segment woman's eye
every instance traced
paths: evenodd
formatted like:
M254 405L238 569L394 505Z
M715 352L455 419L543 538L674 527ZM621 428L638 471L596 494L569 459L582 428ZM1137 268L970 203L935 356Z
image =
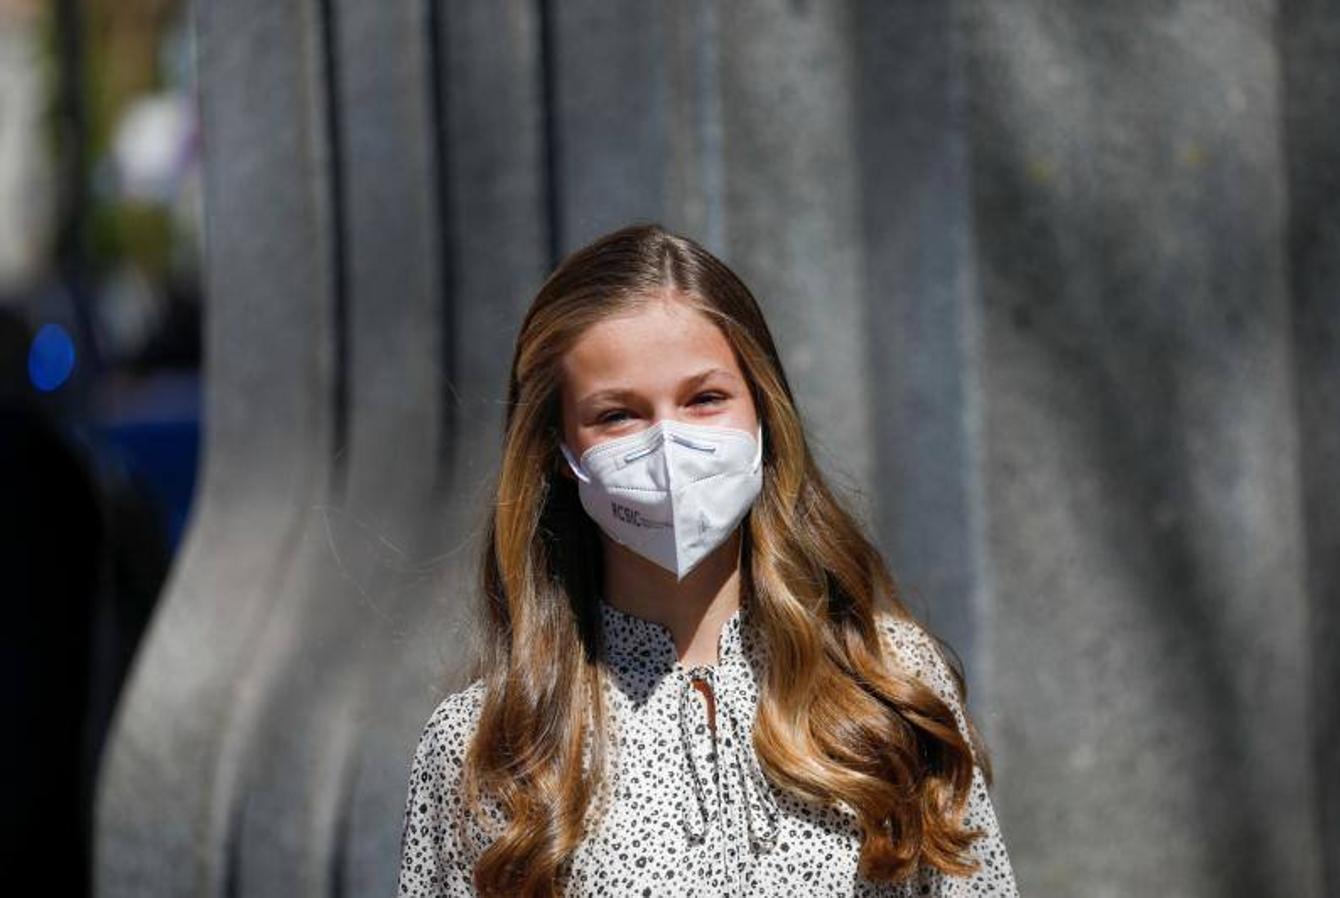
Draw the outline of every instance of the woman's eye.
M598 415L595 420L595 424L605 424L616 423L628 417L628 411L623 409L610 409ZM725 401L728 397L718 392L713 391L695 395L691 403L692 405L715 404Z

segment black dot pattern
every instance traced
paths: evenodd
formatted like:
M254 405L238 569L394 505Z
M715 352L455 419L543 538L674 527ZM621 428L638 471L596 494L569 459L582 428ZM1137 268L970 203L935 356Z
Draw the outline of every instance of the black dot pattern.
M604 690L611 744L608 790L571 862L563 894L570 896L935 896L942 898L1018 897L1015 879L980 767L975 767L966 823L987 831L972 847L980 868L972 875L954 878L926 865L911 880L895 885L871 883L857 873L860 833L853 811L842 801L825 807L791 795L767 782L753 750L750 733L767 652L748 625L747 609L736 610L721 629L716 666L681 664L668 627L623 612L602 600ZM412 760L401 845L400 898L462 898L476 894L470 880L473 863L504 823L502 811L490 802L483 822L464 815L457 789L464 756L484 696L481 679L444 699L430 715ZM949 703L965 734L967 725L949 671L928 635L916 624L881 614L878 625L897 661ZM715 701L714 722L709 720L707 702L691 682L705 679Z

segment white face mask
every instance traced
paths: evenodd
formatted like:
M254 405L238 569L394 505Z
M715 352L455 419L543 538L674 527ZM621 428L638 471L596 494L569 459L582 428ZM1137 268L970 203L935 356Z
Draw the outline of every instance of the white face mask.
M762 423L756 437L748 431L733 428L690 424L666 419L637 433L600 443L584 452L579 463L562 440L559 447L578 480L579 497L586 512L610 538L683 578L706 556L729 537L762 490Z

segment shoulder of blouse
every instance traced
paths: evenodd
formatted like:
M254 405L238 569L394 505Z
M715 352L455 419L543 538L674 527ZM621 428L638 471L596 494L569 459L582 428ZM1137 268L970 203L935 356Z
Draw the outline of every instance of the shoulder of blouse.
M482 679L476 679L463 688L444 697L434 708L423 727L412 761L411 777L414 784L430 784L455 790L464 764L466 751L475 731L484 696L484 684Z
M432 733L437 736L450 738L459 735L469 736L473 730L484 696L484 680L477 678L464 687L444 697L435 707L424 726L424 734Z
M461 809L459 788L467 750L476 728L484 696L483 679L476 679L465 687L446 696L434 708L423 727L411 762L408 801L406 810L407 820L429 819L439 825L448 820L456 822Z
M464 754L477 723L483 695L483 680L475 680L465 687L442 698L434 708L422 728L412 763L412 772L421 776L429 770L438 775L449 773L458 773L463 764Z
M974 763L970 795L963 823L970 829L980 829L984 836L974 842L969 852L981 864L975 872L965 877L945 876L934 868L924 867L918 872L915 885L916 893L941 898L1018 898L1019 893L1009 856L981 767ZM931 688L951 709L976 761L976 750L969 735L962 702L952 673L938 643L917 621L898 618L883 611L877 613L877 627L885 643L892 651L895 661L907 672Z
M963 701L952 672L937 642L923 626L914 620L899 618L888 612L880 611L876 613L876 623L884 644L892 652L893 658L903 670L929 687L953 712L961 732L968 738L968 728Z

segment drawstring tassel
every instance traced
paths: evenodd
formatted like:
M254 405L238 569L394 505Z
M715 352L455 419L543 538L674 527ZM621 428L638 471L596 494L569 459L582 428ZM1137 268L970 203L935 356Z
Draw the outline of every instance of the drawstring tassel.
M701 842L706 836L709 817L706 800L698 770L692 743L692 736L689 730L691 715L686 708L686 700L690 700L689 693L693 690L692 677L686 677L680 685L679 698L679 720L683 753L687 760L690 778L694 789L700 825L695 827L689 814L685 813L683 820L686 831L691 841L695 843Z
M682 748L686 759L697 805L696 827L692 815L686 813L683 822L690 839L696 843L705 838L709 819L709 813L693 747L689 723L693 716L686 707L696 674L701 674L712 689L717 708L723 710L735 737L736 749L732 758L744 800L751 849L756 853L769 850L774 846L780 829L780 810L754 753L751 739L732 703L716 689L713 668L703 666L690 671L680 684L679 699L679 718Z
M723 702L728 717L735 732L737 747L735 758L737 773L745 800L746 816L752 850L757 852L770 850L775 844L780 827L780 812L754 752L750 735L744 729L733 706L728 702ZM762 833L757 832L756 817L759 813L763 816L765 827ZM746 774L745 765L750 769Z

